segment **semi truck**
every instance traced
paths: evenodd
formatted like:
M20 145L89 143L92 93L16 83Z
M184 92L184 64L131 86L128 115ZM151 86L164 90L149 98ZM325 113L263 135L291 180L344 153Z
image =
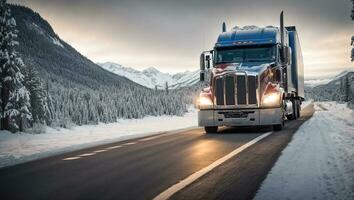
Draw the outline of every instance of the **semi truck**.
M284 26L284 15L281 11L280 18L280 27L267 26L262 28L254 26L236 27L228 31L224 22L222 26L222 32L218 37L213 49L202 53L200 57L200 80L204 83L205 87L201 91L197 101L198 113L198 123L200 127L204 127L206 133L217 133L218 127L225 126L235 127L246 126L272 126L275 131L279 131L283 129L285 120L294 120L300 117L301 104L304 99L304 68L302 54L298 34L295 26Z

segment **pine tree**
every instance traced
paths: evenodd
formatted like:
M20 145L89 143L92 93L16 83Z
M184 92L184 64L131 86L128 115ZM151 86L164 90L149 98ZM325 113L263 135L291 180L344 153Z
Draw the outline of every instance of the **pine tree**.
M18 45L17 38L16 21L11 16L11 12L5 0L0 0L0 75L0 80L1 114L0 113L1 121L1 129L5 129L14 132L18 130L22 131L32 119L31 113L29 111L30 106L29 99L29 93L24 85L24 76L21 71L24 69L24 65L21 58L20 58L15 50L15 46Z
M54 115L54 109L53 100L49 92L49 84L47 80L45 91L44 101L45 113L45 117L46 123L47 125L51 125L53 121L55 116Z
M31 108L30 110L33 118L33 122L35 123L39 123L43 124L46 123L46 113L45 115L46 109L45 92L42 86L42 83L40 79L37 71L31 66L27 66L26 70L25 71L25 85L30 94L30 100Z
M166 80L165 86L165 90L167 94L169 93L169 89L168 82Z

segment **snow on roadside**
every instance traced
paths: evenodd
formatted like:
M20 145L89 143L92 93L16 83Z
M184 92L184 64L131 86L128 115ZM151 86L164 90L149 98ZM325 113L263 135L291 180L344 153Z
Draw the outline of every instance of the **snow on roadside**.
M346 105L333 102L320 102L315 104L316 111L311 119L304 123L296 133L293 139L282 153L279 159L268 175L255 197L256 200L271 199L316 199L320 200L333 199L354 199L354 112L346 107Z
M308 106L313 103L313 100L310 100L302 102L301 107L301 109L303 109L307 107Z
M187 128L197 126L197 113L195 109L189 109L191 110L182 117L172 116L146 117L142 119L133 119L121 120L117 123L92 125L77 126L71 129L59 129L47 128L47 133L41 134L31 134L27 133L15 134L5 131L0 131L0 167L16 164L27 161L45 157L75 150L112 142L135 138L155 134L161 132Z

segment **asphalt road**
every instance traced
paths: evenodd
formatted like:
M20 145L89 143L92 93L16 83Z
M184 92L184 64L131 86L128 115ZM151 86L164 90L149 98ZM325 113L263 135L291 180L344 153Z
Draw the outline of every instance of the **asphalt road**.
M0 199L135 199L152 199L168 188L196 172L208 166L220 158L228 154L246 143L271 130L266 127L237 129L231 128L223 129L220 134L205 134L201 128L170 134L164 134L109 144L95 147L0 169ZM251 199L286 145L301 124L312 116L313 108L309 107L302 112L302 116L299 120L287 122L284 131L273 133L225 162L172 196L171 199Z

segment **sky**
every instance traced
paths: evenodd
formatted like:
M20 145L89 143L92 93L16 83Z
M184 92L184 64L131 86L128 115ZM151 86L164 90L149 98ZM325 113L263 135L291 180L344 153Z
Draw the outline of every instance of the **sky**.
M199 56L202 51L212 49L221 30L221 24L225 21L229 29L235 26L255 25L260 26L274 25L279 27L279 14L283 9L285 14L285 25L296 25L299 34L304 58L306 79L332 76L346 69L354 69L354 64L350 62L350 39L354 32L354 21L350 21L351 0L218 0L64 0L8 0L9 2L28 6L38 13L49 22L60 38L70 44L85 56L95 62L114 62L141 70L150 67L154 67L164 72L174 73L189 70L195 70L199 68Z

